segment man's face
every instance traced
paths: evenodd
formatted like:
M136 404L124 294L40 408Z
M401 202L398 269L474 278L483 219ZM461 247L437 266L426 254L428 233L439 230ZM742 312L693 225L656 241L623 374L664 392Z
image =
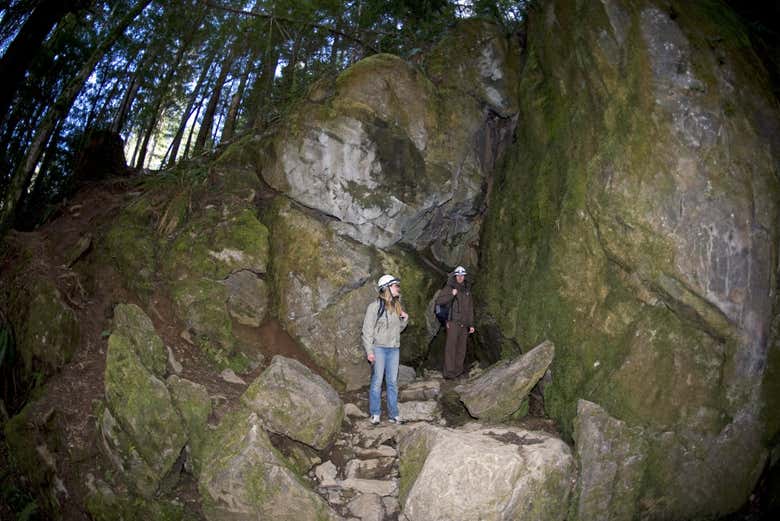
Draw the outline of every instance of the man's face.
M398 297L400 294L400 285L399 283L395 283L390 286L391 295L394 297Z
M465 280L465 275L456 275L455 279L458 284L463 284Z

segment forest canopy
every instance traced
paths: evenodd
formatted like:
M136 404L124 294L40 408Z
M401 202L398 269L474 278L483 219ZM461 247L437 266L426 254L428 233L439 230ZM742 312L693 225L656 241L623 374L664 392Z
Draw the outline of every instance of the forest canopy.
M517 30L531 2L520 0L174 0L12 0L0 10L0 69L3 73L0 98L0 233L10 228L30 229L45 220L56 203L71 194L85 176L78 173L88 159L90 142L111 143L125 154L119 162L99 157L119 174L127 161L127 171L155 171L175 168L178 163L207 155L245 132L265 128L281 117L318 78L339 73L360 58L385 51L413 60L460 17L483 16L501 23L508 32Z

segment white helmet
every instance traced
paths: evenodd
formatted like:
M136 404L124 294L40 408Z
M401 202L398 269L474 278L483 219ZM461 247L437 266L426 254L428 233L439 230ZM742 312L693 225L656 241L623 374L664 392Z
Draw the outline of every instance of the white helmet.
M454 271L453 274L457 276L460 275L466 276L467 272L465 268L461 266L457 266Z
M384 288L396 283L400 283L400 279L388 274L385 274L378 280L377 285L377 290L380 291Z

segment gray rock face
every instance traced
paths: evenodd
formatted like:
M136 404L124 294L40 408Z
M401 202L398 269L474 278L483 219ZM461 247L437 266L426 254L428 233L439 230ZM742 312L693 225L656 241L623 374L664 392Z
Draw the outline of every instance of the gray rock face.
M631 428L624 423L611 417L598 405L581 399L578 403L578 413L574 425L575 445L580 471L576 504L577 519L583 521L597 519L620 521L629 521L636 519L638 510L636 502L639 494L639 488L635 485L642 480L647 449L647 445L639 428Z
M750 495L768 454L765 440L778 439L777 393L767 392L779 359L769 350L777 334L770 325L777 306L776 288L780 189L777 176L780 114L762 65L756 59L744 29L724 5L715 12L698 2L676 3L673 12L654 2L553 0L529 20L528 54L522 73L520 121L525 123L505 173L498 176L483 230L480 288L484 290L487 313L495 318L504 335L526 346L548 337L557 345L551 383L545 389L545 409L571 434L579 397L599 404L611 416L641 429L648 446L644 477L639 483L639 519L687 519L716 517L738 509Z
M488 108L509 119L516 108L514 91L505 80L513 77L509 47L497 27L487 24L465 25L454 32L473 53L453 57L460 68L471 73L454 82L437 77L442 86L442 92L416 68L391 55L379 54L358 62L336 80L333 98L307 102L266 145L260 167L262 176L271 186L306 206L336 218L332 228L365 244L385 248L402 241L419 249L431 246L435 255L450 265L474 256L466 242L478 239L478 226L474 227L482 202L482 184L487 176L475 144L487 124Z
M399 442L401 478L400 494L403 516L411 521L524 520L565 520L577 467L569 449L564 442L545 433L512 428L484 428L472 425L460 430L445 429L424 424L403 434Z
M317 494L305 487L272 446L258 415L243 409L239 409L224 419L210 441L199 480L199 488L205 517L211 521L231 520L244 521L263 519L286 521L299 521L303 519L313 519L335 521L342 519Z
M553 359L555 349L552 342L546 341L527 353L518 357L514 360L500 362L475 379L454 388L473 417L499 421L507 418L520 409L527 395L544 374Z
M339 431L344 414L344 406L337 392L324 380L298 361L280 356L275 356L268 368L263 371L242 396L242 402L259 415L268 429L319 449L325 448Z

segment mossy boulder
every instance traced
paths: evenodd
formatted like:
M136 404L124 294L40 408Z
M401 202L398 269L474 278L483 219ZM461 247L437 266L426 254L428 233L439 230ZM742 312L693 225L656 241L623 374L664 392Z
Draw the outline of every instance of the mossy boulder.
M160 242L154 230L154 221L153 206L148 197L140 197L121 210L119 214L105 234L101 243L127 289L135 293L142 299L146 299L153 293L157 279L158 265L157 253L160 248Z
M39 371L43 374L52 375L70 360L80 342L80 328L75 313L64 301L62 295L54 284L46 278L37 278L17 290L12 297L11 318L16 334L16 345L23 362L26 373L30 375L35 371Z
M600 403L608 414L642 430L648 449L642 481L631 484L639 489L637 517L686 519L722 515L739 508L749 495L767 456L762 393L775 298L767 289L775 286L780 194L777 177L778 133L766 122L780 117L766 78L737 19L721 2L673 3L664 9L651 2L583 2L556 0L532 12L529 22L528 44L520 81L520 109L517 142L496 178L482 238L482 275L477 291L504 336L527 348L549 337L557 346L550 385L545 386L545 408L571 436L578 398Z
M228 306L230 292L224 283L206 277L179 280L171 283L170 290L176 314L194 335L193 341L218 368L229 368L239 373L244 372L262 360L262 355L254 350L242 345L233 335L233 322Z
M402 335L402 356L405 361L418 360L427 349L429 334L426 326L424 309L434 292L433 285L435 277L425 270L413 255L394 250L384 251L366 246L339 235L317 218L303 211L285 199L279 197L266 217L271 229L272 268L270 278L277 316L287 331L300 342L316 363L326 371L332 381L353 390L367 384L369 371L360 339L360 334L366 306L377 296L375 283L383 273L392 272L403 279L404 304L411 317L411 324Z
M183 420L188 439L188 444L192 452L197 452L202 444L206 435L207 422L212 410L212 403L206 388L202 385L180 377L176 375L170 375L165 382L169 390L173 404Z
M569 447L561 440L546 433L512 428L484 428L472 425L456 430L424 424L403 434L399 443L402 512L405 519L412 521L437 519L460 520L484 519L565 520L576 474L576 466Z
M475 18L459 22L456 27L447 32L424 59L424 66L428 75L435 84L441 88L465 92L477 98L502 117L510 117L516 114L518 109L517 101L519 80L520 57L517 47L502 34L499 28L489 21Z
M344 415L344 406L337 392L323 379L297 360L275 355L269 367L264 370L242 395L242 403L255 412L263 419L267 429L320 450L328 446L339 432Z
M517 100L498 99L504 96L515 97L515 91L495 88L500 77L510 85L515 75L501 71L511 60L508 42L497 26L485 22L463 29L469 32L470 51L457 61L464 69L485 70L472 84L446 84L439 88L417 67L392 54L376 54L356 63L332 82L321 82L273 133L260 140L245 138L239 146L248 150L242 151L231 147L226 162L239 169L251 164L270 186L303 205L332 217L329 227L364 244L385 248L401 243L420 250L430 247L439 260L450 265L476 259L480 215L484 203L483 190L501 143L509 139L511 133L495 129L510 129L514 123L512 115ZM500 105L501 123L493 116Z
M248 270L258 273L265 273L267 265L269 249L268 242L268 229L258 220L251 208L221 208L211 205L192 217L176 239L171 244L162 262L162 267L171 281L191 277L208 277L216 280L225 278L238 270Z
M67 450L64 442L62 422L55 410L46 407L40 402L32 402L4 424L4 440L7 446L9 461L14 472L20 477L28 490L34 493L41 511L54 520L61 517L61 503L68 498L62 490L58 467L62 465L63 455Z
M131 487L145 497L150 497L156 490L160 482L172 468L178 458L187 439L187 435L183 419L175 408L166 384L145 367L137 354L132 341L116 330L109 338L105 373L106 407L99 419L106 453Z
M149 499L124 493L118 493L111 489L105 482L97 480L88 481L90 491L86 498L85 505L90 517L95 521L134 521L140 519L150 519L162 521L183 521L190 518L181 503L174 502L161 499Z
M136 304L118 304L114 309L113 330L129 340L145 368L159 378L163 378L166 372L167 360L167 353L162 341L156 333L154 326L149 317Z
M273 447L258 415L242 406L225 416L216 431L212 432L202 453L203 463L198 486L201 497L202 510L207 519L215 521L224 519L245 520L268 519L294 521L305 519L324 521L336 521L341 519L322 498L304 484L281 454Z

